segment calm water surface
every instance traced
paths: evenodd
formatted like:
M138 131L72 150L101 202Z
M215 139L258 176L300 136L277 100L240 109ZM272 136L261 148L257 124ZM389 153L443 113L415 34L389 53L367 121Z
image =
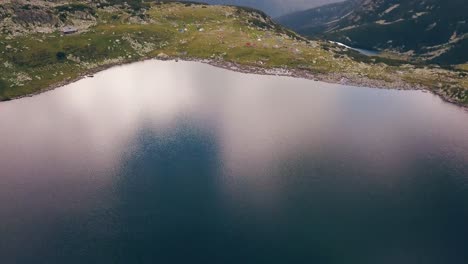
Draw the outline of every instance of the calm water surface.
M339 42L334 42L341 46L348 47L346 48L351 49L357 51L362 54L368 56L376 56L380 54L381 52L377 50L373 50L365 49L361 48L351 47Z
M291 78L240 74L197 63L148 61L107 70L89 78L40 95L0 104L0 263L30 263L375 263L468 263L468 112L449 104L430 94L417 91L396 91L349 87Z

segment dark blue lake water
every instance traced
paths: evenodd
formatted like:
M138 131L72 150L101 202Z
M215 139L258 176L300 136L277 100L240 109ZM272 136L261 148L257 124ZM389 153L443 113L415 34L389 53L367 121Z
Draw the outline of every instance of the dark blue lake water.
M241 74L194 62L166 62L149 61L110 69L89 78L40 95L0 104L0 262L5 264L30 263L356 263L468 263L468 112L427 93L350 87L292 78Z

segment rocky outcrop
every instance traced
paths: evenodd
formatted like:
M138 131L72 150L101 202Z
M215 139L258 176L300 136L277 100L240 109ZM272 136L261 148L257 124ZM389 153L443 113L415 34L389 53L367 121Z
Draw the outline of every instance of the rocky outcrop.
M49 10L46 9L39 6L29 5L13 5L12 10L13 8L13 21L20 24L25 26L34 25L45 25L54 26L58 24L60 20L59 21L58 17Z
M32 2L26 1L20 1L9 1L4 3L0 3L0 29L3 34L14 36L23 35L33 33L49 33L60 30L64 25L72 25L81 31L85 30L92 26L96 23L95 11L92 6L76 4L71 4L61 1L52 2L46 1L36 1Z

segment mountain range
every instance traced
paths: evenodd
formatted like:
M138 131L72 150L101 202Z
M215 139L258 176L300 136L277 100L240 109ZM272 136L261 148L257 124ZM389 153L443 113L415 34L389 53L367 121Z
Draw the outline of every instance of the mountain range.
M468 8L466 0L348 0L344 2L331 4L279 17L277 21L301 34L316 38L323 38L340 42L353 47L385 51L402 55L409 58L442 64L462 64L468 61Z
M245 6L255 8L263 11L269 15L275 17L287 14L293 12L307 9L335 2L341 1L343 0L195 0L198 2L203 2L211 4L230 5Z

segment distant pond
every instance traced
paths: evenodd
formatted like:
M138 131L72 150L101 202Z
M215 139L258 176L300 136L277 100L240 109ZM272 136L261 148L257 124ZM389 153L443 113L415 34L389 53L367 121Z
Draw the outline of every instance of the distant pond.
M364 55L369 56L376 56L380 54L381 52L377 50L373 50L358 48L353 47L345 45L345 44L338 42L333 42L339 45L347 48L350 49L354 50Z
M6 264L39 263L306 263L468 263L468 112L422 91L403 91L350 87L294 78L237 73L194 62L146 61L109 69L77 82L33 97L0 103L0 261Z

